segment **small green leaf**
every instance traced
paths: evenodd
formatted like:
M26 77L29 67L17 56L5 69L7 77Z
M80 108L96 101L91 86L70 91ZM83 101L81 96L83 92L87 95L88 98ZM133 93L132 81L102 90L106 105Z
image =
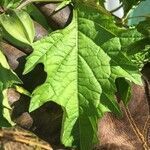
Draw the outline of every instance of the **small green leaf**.
M149 54L150 50L150 44L149 46L145 46L147 47L142 51L131 56L132 62L135 62L133 63L137 64L138 67L139 65L139 70L141 71L145 64L149 62L150 62L150 52Z
M31 4L27 6L26 9L26 10L29 14L34 20L35 21L42 25L44 28L51 32L52 30L49 25L45 17L40 11L34 4Z
M141 70L145 63L149 61L150 59L149 48L150 50L150 38L149 38L146 36L145 36L139 32L138 33L137 28L131 28L133 29L129 29L125 32L120 34L120 39L122 43L122 50L126 52L126 54L132 61L133 62L138 66L139 70Z
M61 9L67 5L71 3L71 0L63 0L65 1L61 2L55 10L56 11L60 10Z
M21 82L19 78L11 71L8 64L7 63L5 56L3 55L1 51L0 52L0 127L4 127L11 126L12 124L10 117L10 114L9 109L10 109L7 98L7 88L11 87L12 86L14 85L12 84L20 84Z
M146 20L139 23L137 27L138 31L145 35L145 36L150 38L150 18Z
M16 91L29 97L31 97L31 93L22 87L17 85L15 87Z
M4 14L0 15L0 23L3 28L4 33L3 36L5 39L9 41L15 45L21 46L22 42L24 44L31 45L33 41L35 33L34 29L34 25L32 20L28 14L24 11L12 11L8 13L10 14Z
M116 83L118 95L121 101L123 101L124 105L127 106L129 101L130 101L131 95L131 87L130 83L123 78L118 78L116 81Z
M10 8L14 8L18 6L22 0L1 0L0 5L0 6L4 6L2 7L6 9Z
M9 127L15 124L11 121L10 112L11 109L8 103L7 94L7 90L2 90L1 87L2 87L1 84L2 85L0 81L0 128L1 127Z

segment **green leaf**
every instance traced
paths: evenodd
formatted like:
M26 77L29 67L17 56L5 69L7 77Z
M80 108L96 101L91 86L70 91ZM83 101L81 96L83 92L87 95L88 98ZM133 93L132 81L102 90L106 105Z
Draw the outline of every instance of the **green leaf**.
M17 76L10 70L9 65L8 65L5 57L0 50L0 127L7 127L12 125L12 124L9 113L9 109L10 109L7 98L7 88L11 87L13 84L17 84L21 83L21 82Z
M139 66L139 70L143 70L142 69L146 63L150 62L150 44L146 45L148 44L143 42L143 43L142 47L143 45L144 47L145 48L141 49L142 50L137 53L130 55L128 56L131 57L132 61L133 62ZM150 43L150 40L146 39L144 40L148 40L146 41ZM139 46L140 47L142 46L141 45ZM134 48L136 48L135 46Z
M71 0L65 0L61 2L55 10L56 11L58 11L64 7L71 3Z
M145 35L146 37L150 38L150 18L146 20L139 23L137 27L138 31Z
M150 62L150 19L147 19L147 20L140 22L137 26L137 30L142 33L145 37L145 41L142 40L142 43L140 43L140 47L142 45L144 47L143 50L137 53L132 56L134 62L135 60L136 64L138 61L138 65L139 65L141 69L147 62Z
M0 127L10 127L15 124L11 121L10 112L11 109L8 103L7 94L7 90L2 90L2 86L0 81Z
M31 4L27 6L26 9L26 10L29 14L34 20L35 21L42 25L45 29L49 30L50 33L52 30L49 25L45 17L40 11L34 4Z
M139 70L141 70L145 63L147 63L150 59L149 48L150 50L150 39L146 36L145 36L139 32L138 32L136 28L131 28L133 29L130 29L125 32L120 34L120 38L122 45L122 50L126 52L126 54L132 61L133 62L138 66ZM143 30L144 32L144 29Z
M10 14L4 14L0 15L0 22L4 32L3 36L4 38L12 43L17 46L22 46L22 44L24 44L31 45L33 41L35 33L34 29L34 25L32 20L28 14L24 11L12 11L8 13Z
M127 106L129 101L130 101L131 95L131 87L130 83L123 78L118 78L116 81L116 83L118 95L121 101L123 101L124 105Z
M14 8L18 6L22 0L1 0L0 5L1 6L2 6L6 9L10 8Z
M115 80L120 77L122 77L137 84L141 84L140 74L137 68L125 54L122 50L122 44L125 44L129 37L120 37L122 32L127 31L118 28L114 23L112 18L103 13L99 7L99 6L94 7L86 3L78 2L75 7L73 20L69 26L62 30L55 31L48 36L32 44L34 50L32 54L28 57L24 72L27 73L33 69L38 63L43 63L47 74L47 78L44 84L36 88L32 94L32 97L30 107L31 112L48 101L53 101L59 104L63 107L64 113L61 138L62 142L67 146L74 146L81 150L91 150L93 145L97 143L97 120L107 111L111 111L119 115L122 114L113 94L116 92Z

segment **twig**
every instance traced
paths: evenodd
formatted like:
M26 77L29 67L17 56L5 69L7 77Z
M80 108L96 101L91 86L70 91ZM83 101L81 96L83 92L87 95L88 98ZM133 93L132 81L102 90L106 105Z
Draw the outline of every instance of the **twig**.
M147 143L144 136L142 134L138 128L131 114L129 109L127 109L129 108L124 106L125 112L129 122L134 132L143 145L144 150L149 150L150 148Z
M22 132L17 130L13 131L5 131L7 130L4 131L0 130L0 133L3 133L8 135L9 134L15 135L13 134L18 135L27 136L34 137L34 135L30 133L26 132Z
M4 131L1 130L0 133L0 138L5 138L11 141L13 141L23 143L28 145L35 146L42 148L46 150L54 150L48 145L44 144L40 144L38 140L38 142L36 141L31 141L32 138L30 137L31 138L24 137L24 139L19 136L21 135L17 136L19 135L16 135L16 133L10 132L10 133L7 131L8 132Z
M148 79L147 80L146 76L143 75L143 78L145 85L144 89L145 87L145 92L147 101L149 108L149 112L148 117L144 125L144 129L143 132L148 142L147 136L148 130L149 125L150 127L150 87Z
M149 114L145 122L143 130L143 134L146 140L147 136L148 128L150 125L150 116Z
M144 75L142 76L145 84L145 87L144 87L147 101L149 108L149 116L150 114L150 85L148 80Z
M32 141L31 141L28 139L23 139L16 137L14 137L13 141L14 139L14 141L23 143L29 145L33 146L37 146L43 148L47 150L53 150L51 147L46 145L42 144Z

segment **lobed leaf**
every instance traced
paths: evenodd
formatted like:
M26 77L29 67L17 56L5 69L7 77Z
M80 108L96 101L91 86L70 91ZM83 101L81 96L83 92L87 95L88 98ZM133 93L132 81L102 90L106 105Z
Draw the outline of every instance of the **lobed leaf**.
M99 118L107 111L111 111L119 115L122 114L113 94L116 92L115 80L120 77L122 77L137 84L141 84L140 74L136 65L135 66L122 50L129 39L132 40L132 37L124 37L123 34L126 30L118 28L114 23L112 18L100 9L98 5L94 7L78 1L75 5L73 20L69 26L62 30L55 31L48 36L32 44L34 50L32 54L27 58L27 62L25 68L24 73L28 73L39 63L43 63L47 74L47 78L44 84L36 88L32 94L32 97L30 107L30 111L32 111L39 107L48 101L53 101L61 105L64 111L61 140L67 146L74 146L81 150L92 150L93 145L97 143L97 123Z

